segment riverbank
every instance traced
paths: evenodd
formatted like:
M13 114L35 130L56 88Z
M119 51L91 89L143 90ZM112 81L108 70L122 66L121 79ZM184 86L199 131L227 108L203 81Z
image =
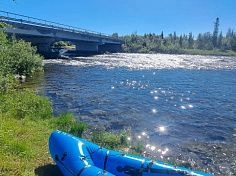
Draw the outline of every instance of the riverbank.
M32 175L45 176L59 176L60 174L51 157L48 151L48 138L53 130L60 130L81 137L87 126L87 125L76 120L72 113L63 113L58 116L54 116L52 104L48 98L44 96L40 96L36 94L35 90L31 89L26 89L20 79L24 78L25 79L32 78L39 73L39 75L43 73L43 58L36 53L36 49L29 43L22 40L8 39L5 33L0 31L0 45L4 47L0 47L0 175L3 176L13 175L18 176ZM123 144L120 135L111 134L109 135L96 136L92 135L91 138L94 142L101 143L108 147L117 147ZM102 132L101 132L101 134L107 134Z
M43 67L42 62L43 58L36 53L36 49L29 43L22 40L8 39L5 33L0 32L0 45L2 46L0 49L0 175L14 175L18 176L29 175L37 175L41 176L46 175L58 175L48 151L48 138L51 132L55 129L60 129L72 133L76 131L76 135L80 135L85 128L84 124L75 121L74 117L69 114L62 115L55 119L53 115L52 105L48 98L43 96L39 96L32 90L24 89L20 83L20 78L28 78L34 75L34 73L41 72L42 74ZM51 174L52 170L54 174Z
M210 56L230 56L228 57L232 56L234 57L236 56L236 52L231 50L224 50L226 51L218 50L208 50L192 49L182 49L179 54L195 55ZM178 54L177 52L176 54Z
M143 50L139 51L132 52L126 51L124 51L125 53L130 54L164 54L182 55L192 55L209 56L223 56L234 57L236 56L236 52L231 50L224 50L226 51L220 50L209 50L191 49L180 49L170 48L166 48L164 49L160 49L156 51Z

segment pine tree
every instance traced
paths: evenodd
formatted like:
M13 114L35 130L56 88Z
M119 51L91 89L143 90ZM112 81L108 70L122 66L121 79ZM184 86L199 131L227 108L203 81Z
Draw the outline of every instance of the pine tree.
M218 47L217 43L219 30L219 18L217 17L215 22L214 25L214 29L212 38L212 42L215 49L216 48Z
M173 42L175 45L177 38L176 32L174 32L173 37Z
M223 35L221 31L218 37L217 45L219 49L222 49L223 43Z
M192 32L189 33L188 42L188 48L192 49L193 48L194 40Z
M181 49L183 46L183 39L182 34L179 39L179 45Z
M164 39L164 35L162 30L161 35L161 39L163 40Z

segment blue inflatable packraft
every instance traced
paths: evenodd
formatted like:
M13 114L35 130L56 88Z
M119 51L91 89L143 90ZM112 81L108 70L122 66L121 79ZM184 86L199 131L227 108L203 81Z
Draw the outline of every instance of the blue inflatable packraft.
M210 176L210 174L192 171L185 168L168 165L161 162L155 162L145 158L121 153L116 151L106 149L86 140L82 139L60 131L54 131L51 135L49 139L49 149L52 157L63 174L65 176L100 176L104 175L109 176L169 176Z

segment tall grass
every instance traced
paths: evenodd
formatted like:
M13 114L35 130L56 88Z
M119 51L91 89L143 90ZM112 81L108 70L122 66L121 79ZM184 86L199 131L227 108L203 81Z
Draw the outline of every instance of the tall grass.
M87 126L85 123L78 122L75 118L72 113L63 113L56 118L52 119L52 123L54 128L58 128L57 129L74 135L80 137L82 137L83 132L86 130Z
M91 137L91 141L98 144L99 145L103 147L106 147L112 149L117 149L126 147L128 144L127 139L128 135L125 131L121 133L113 133L104 131L100 131L98 132L93 132L92 136Z

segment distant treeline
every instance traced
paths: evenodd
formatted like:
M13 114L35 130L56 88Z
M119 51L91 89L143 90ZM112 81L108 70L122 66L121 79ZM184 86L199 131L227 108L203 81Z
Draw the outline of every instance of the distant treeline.
M190 53L194 54L193 50L200 52L204 50L207 55L207 51L215 51L215 52L220 51L222 53L232 51L236 51L236 32L229 28L225 36L221 33L223 32L219 32L219 18L217 18L215 22L213 32L200 33L197 37L194 37L192 33L182 35L178 36L175 32L166 36L165 36L163 32L160 34L151 33L142 35L139 35L136 33L119 37L123 42L123 52L142 53L180 53L178 54L185 53ZM117 33L112 35L118 37ZM214 54L214 52L209 52L210 53Z

